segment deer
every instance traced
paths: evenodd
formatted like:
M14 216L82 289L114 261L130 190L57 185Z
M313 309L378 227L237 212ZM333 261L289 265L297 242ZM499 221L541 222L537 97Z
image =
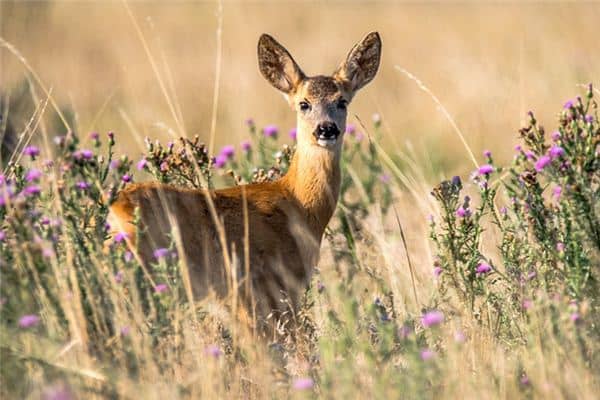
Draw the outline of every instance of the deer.
M215 190L182 188L159 183L137 183L126 186L110 207L108 220L114 231L122 232L145 264L153 261L153 249L170 246L174 227L180 240L194 298L201 299L212 293L222 297L230 296L232 290L243 289L240 296L247 309L251 308L255 323L268 325L267 317L277 318L298 307L301 297L310 284L313 270L318 262L321 243L325 230L335 211L340 189L341 173L340 161L349 105L357 91L373 80L379 68L382 44L378 32L371 32L355 45L332 75L307 76L286 49L269 34L261 34L257 47L259 70L264 78L282 94L297 116L297 144L287 172L276 180Z

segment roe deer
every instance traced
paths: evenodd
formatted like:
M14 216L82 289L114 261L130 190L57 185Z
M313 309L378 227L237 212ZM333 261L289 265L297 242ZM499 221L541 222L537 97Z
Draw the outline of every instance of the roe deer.
M272 182L245 185L214 191L185 189L162 184L150 183L133 184L123 190L111 208L109 221L114 228L126 233L132 245L138 229L137 253L144 262L151 262L154 249L169 246L171 229L176 223L195 298L201 298L213 291L220 296L227 296L232 287L230 274L235 274L240 290L247 284L243 298L247 307L255 307L256 316L263 319L270 313L281 315L288 306L281 300L287 295L289 304L294 308L310 281L311 271L317 262L323 233L335 210L340 186L340 157L347 116L347 107L356 92L374 78L380 62L381 42L378 32L372 32L352 48L346 59L331 76L306 76L287 50L269 35L263 34L258 41L258 60L261 73L276 89L282 92L292 108L297 111L297 147L287 174ZM238 261L235 272L228 272L227 265L232 258ZM137 227L133 223L136 208L139 209ZM244 261L249 259L249 265L244 266Z

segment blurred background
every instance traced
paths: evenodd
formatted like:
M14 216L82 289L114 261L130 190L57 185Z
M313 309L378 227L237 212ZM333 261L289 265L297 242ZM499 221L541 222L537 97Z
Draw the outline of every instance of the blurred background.
M307 74L331 73L344 58L351 46L370 30L380 31L383 41L383 57L378 77L358 94L350 109L350 122L357 124L355 114L370 127L373 113L383 116L383 141L396 151L412 150L418 160L448 167L443 175L471 164L452 127L431 97L396 67L404 68L422 81L447 109L478 158L485 147L493 150L497 158L508 159L527 111L531 109L550 131L563 102L583 91L576 85L591 82L600 84L599 3L469 4L432 3L255 1L251 2L129 2L129 9L120 1L95 1L21 2L1 1L0 6L0 36L18 50L52 93L60 107L70 109L79 133L116 131L120 148L135 157L142 153L134 134L167 140L170 128L174 134L199 135L209 141L217 67L219 24L222 20L220 73L216 125L216 149L225 144L237 144L249 135L243 120L252 116L259 127L275 123L286 137L296 118L283 99L262 77L257 69L256 44L260 34L267 31L286 46ZM26 82L27 71L22 62L4 47L0 49L0 87L4 102ZM161 86L161 80L181 115L182 129L178 128ZM145 46L155 62L154 69Z

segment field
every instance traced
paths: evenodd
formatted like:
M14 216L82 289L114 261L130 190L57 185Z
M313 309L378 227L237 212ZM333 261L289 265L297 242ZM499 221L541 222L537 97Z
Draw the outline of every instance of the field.
M0 190L0 391L2 398L593 398L600 392L600 158L599 91L600 75L599 6L595 4L412 4L349 2L172 2L5 2L0 2L0 89L3 139ZM381 32L384 53L377 78L357 95L350 108L342 165L343 181L339 204L322 244L321 258L293 332L282 330L262 339L234 317L238 303L210 298L191 302L185 286L185 271L171 251L158 256L151 285L135 257L105 229L106 209L118 191L133 181L155 180L197 187L198 166L213 188L266 179L285 172L296 142L287 133L295 125L293 112L257 71L256 41L266 31L284 43L308 74L331 73L356 41L372 29ZM203 143L212 156L231 144L236 152L220 165L202 155ZM269 124L279 127L275 137L262 134Z

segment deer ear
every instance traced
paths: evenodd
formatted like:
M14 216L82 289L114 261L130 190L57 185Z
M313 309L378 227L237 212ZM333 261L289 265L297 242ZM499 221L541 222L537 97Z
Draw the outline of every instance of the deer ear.
M344 62L338 67L333 76L338 80L344 83L347 88L353 92L358 90L370 82L375 77L380 63L381 49L382 45L380 37L377 32L371 32L352 48Z
M258 43L258 56L259 68L263 76L276 88L285 94L289 94L293 92L305 77L305 75L287 50L271 36L267 34L262 34Z

